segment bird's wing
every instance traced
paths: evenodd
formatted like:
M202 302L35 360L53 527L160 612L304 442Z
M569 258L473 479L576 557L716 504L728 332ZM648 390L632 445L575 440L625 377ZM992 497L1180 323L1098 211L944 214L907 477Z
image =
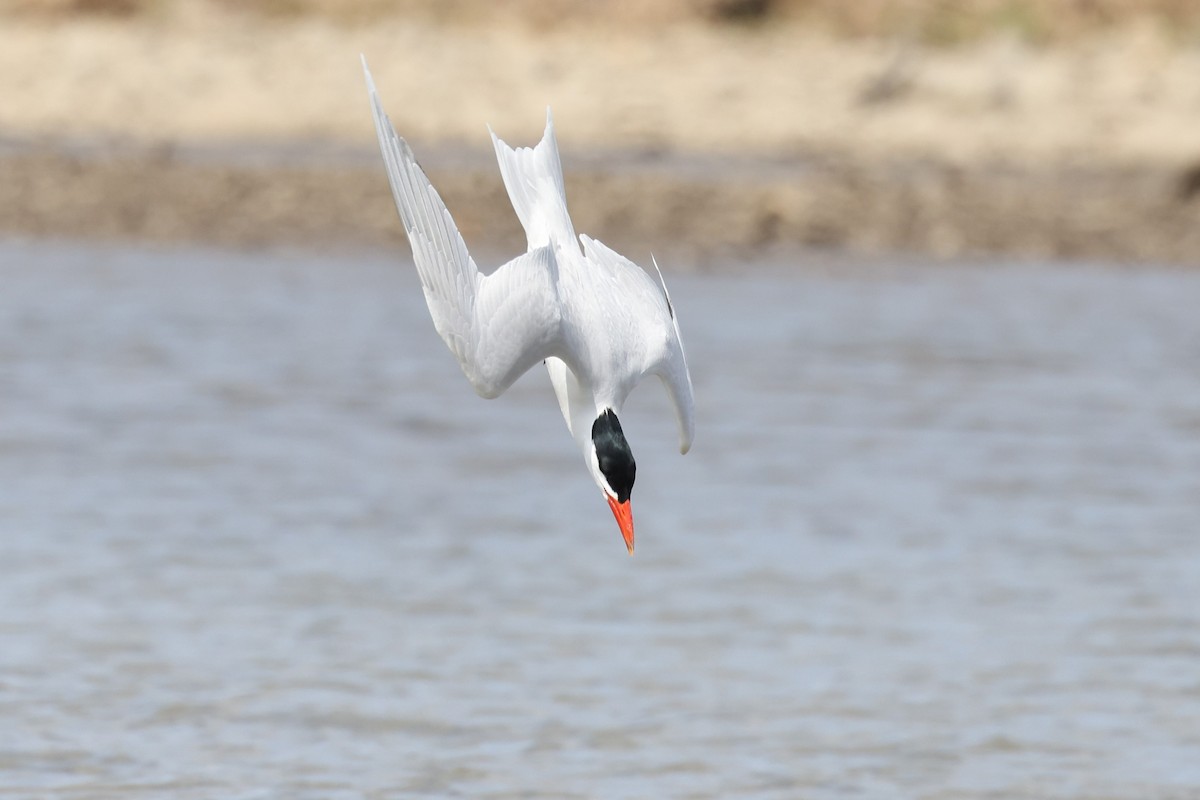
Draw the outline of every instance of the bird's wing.
M657 285L643 269L598 241L584 235L579 235L586 259L613 276L618 282L623 306L637 316L631 335L637 336L645 345L643 374L655 374L662 380L673 405L678 425L680 453L688 453L694 437L694 405L692 384L676 316L657 264L659 281Z
M487 277L480 273L446 207L413 156L411 149L396 133L384 111L364 57L363 64L376 129L393 196L413 252L413 256L434 325L477 392L484 397L496 397L531 366L556 353L560 338L560 308L556 287L557 268L551 247L541 247L512 260Z
M652 259L670 318L674 335L673 346L669 348L668 357L660 361L654 373L660 377L672 398L679 428L681 454L686 454L690 448L694 437L694 406L693 389L676 313L657 262L652 255Z

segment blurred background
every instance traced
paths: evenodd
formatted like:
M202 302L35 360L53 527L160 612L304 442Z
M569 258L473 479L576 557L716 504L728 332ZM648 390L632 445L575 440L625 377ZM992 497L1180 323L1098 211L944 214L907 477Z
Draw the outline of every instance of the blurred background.
M396 244L397 234L374 163L357 57L368 56L397 129L415 144L471 242L519 243L490 160L485 124L518 143L536 140L548 104L558 115L574 211L598 235L627 246L676 246L693 258L800 246L955 257L982 254L1192 263L1200 259L1200 6L1190 0L875 0L845 4L834 0L624 0L485 3L466 0L277 0L241 3L218 0L2 0L0 38L1 231L169 242Z
M263 0L0 0L0 795L58 798L1096 798L1200 797L1200 271L1200 4L1192 0ZM552 106L574 224L646 266L653 250L665 271L686 343L697 400L697 442L680 458L670 408L656 381L635 391L620 417L637 459L637 557L630 559L538 368L490 404L476 398L431 326L374 141L359 55L366 55L395 128L410 141L485 271L525 246L495 167L486 125L515 146L535 143Z

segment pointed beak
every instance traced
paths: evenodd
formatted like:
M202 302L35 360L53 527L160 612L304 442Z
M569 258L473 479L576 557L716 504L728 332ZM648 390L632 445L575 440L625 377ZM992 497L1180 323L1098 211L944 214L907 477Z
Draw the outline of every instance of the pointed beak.
M634 554L634 530L630 500L621 503L606 494L606 498L620 529L630 555Z

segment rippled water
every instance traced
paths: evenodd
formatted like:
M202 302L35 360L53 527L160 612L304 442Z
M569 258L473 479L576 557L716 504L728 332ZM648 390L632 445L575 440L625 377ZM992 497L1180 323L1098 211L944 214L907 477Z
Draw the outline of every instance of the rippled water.
M11 242L0 247L0 796L61 798L666 797L1189 798L1200 790L1200 274L1056 266L821 270L790 276L673 278L699 402L696 449L679 458L668 404L656 382L637 391L622 419L638 459L638 554L632 560L563 426L545 376L537 371L496 402L477 400L433 331L409 268L386 257L303 257L86 248Z

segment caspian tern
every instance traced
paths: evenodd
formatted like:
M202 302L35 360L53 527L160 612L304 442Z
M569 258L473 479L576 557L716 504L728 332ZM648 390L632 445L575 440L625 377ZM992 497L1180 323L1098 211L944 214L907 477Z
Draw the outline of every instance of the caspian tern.
M630 554L634 552L634 531L630 501L637 466L617 416L630 392L645 375L657 375L666 387L677 417L681 454L690 450L694 429L693 392L676 316L656 261L657 284L637 265L587 235L576 236L567 208L561 166L549 108L543 138L534 148L511 148L490 131L505 188L528 239L528 250L486 276L479 271L445 205L385 113L364 56L363 65L377 133L395 203L404 226L434 325L478 395L495 399L536 363L544 362L568 428L581 447L588 470L610 505Z

